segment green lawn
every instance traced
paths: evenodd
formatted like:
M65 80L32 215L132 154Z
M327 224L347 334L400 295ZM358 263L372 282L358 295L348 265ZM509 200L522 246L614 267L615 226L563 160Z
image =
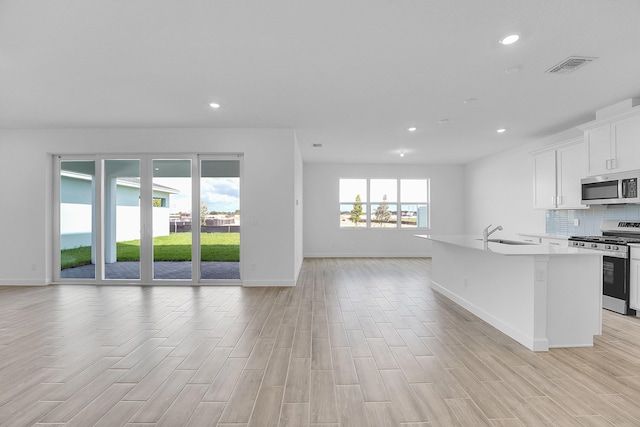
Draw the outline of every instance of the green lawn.
M201 233L202 261L222 261L239 262L240 238L239 233ZM154 261L191 261L191 233L171 233L171 236L162 236L154 238ZM86 247L61 250L61 269L91 264L91 247ZM139 261L140 247L140 240L117 242L117 261Z

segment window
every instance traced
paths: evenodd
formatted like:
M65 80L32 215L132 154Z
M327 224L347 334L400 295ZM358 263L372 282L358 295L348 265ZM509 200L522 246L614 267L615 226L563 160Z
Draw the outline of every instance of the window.
M367 204L367 179L340 179L340 227L367 227L367 222L366 208Z
M158 197L153 197L153 207L167 207L167 200L166 198Z
M386 229L409 228L429 228L429 179L369 179L359 178L357 179L339 179L340 228L361 228Z
M420 179L400 179L401 209L401 217L400 226L403 228L427 228L429 223L428 218L428 180Z
M397 228L397 179L370 179L371 209L372 214L370 221L371 227L382 228Z

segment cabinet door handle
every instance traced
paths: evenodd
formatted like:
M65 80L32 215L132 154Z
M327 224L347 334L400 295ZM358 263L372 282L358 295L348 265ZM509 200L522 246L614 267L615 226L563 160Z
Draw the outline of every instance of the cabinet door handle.
M606 168L607 170L611 169L610 164L611 166L611 161L612 160L608 159L606 161Z
M617 159L611 159L610 163L611 165L611 169L616 169L617 167Z
M554 207L556 206L556 198L557 197L553 196L551 198L551 206Z
M557 196L557 204L558 206L562 205L562 196Z

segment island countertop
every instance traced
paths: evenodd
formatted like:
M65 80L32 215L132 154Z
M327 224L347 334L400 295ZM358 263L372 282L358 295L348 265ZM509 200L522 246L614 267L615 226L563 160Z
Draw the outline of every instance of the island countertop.
M560 255L594 255L593 251L569 247L562 247L558 245L551 245L543 243L538 244L520 241L522 244L506 244L493 242L489 241L486 247L482 240L482 236L476 235L415 235L415 237L422 238L438 242L446 243L470 249L475 249L488 252L492 252L497 254L511 256L520 256L543 255L555 256ZM497 240L502 238L493 235L490 239ZM507 240L516 241L513 239L502 239Z
M554 347L572 347L593 346L593 336L601 333L602 297L602 252L549 244L509 244L490 242L485 246L481 236L473 235L420 235L416 237L430 239L432 248L431 288L460 305L529 349L535 351L545 351Z

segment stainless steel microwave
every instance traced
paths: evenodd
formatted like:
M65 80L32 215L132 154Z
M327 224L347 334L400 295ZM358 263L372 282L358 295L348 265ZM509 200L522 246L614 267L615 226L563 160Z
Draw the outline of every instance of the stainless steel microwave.
M588 205L599 204L615 204L640 203L640 199L638 196L638 181L640 177L640 170L632 170L634 171L621 172L598 176L589 177L581 179L582 197L582 204Z

